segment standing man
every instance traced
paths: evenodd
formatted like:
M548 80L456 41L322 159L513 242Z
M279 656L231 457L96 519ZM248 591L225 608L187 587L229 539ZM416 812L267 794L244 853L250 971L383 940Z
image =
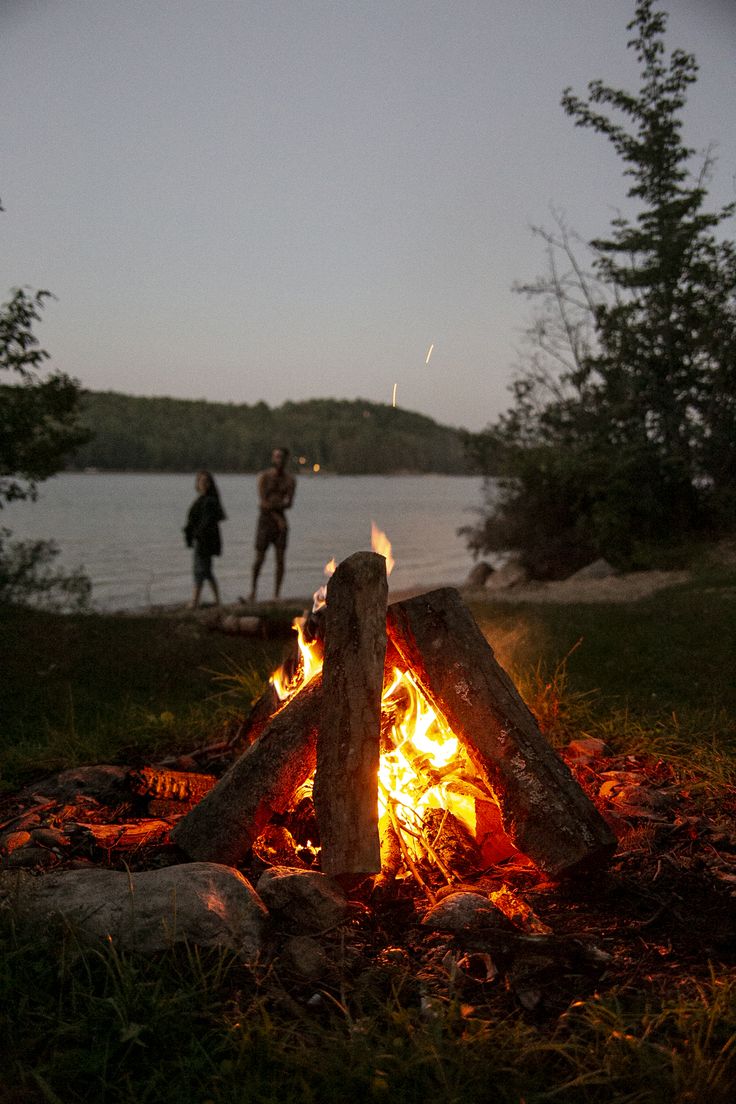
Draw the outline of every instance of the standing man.
M252 584L250 600L255 602L258 577L269 545L273 543L276 559L274 598L278 599L285 569L285 554L288 538L288 526L284 511L292 506L297 482L294 477L284 469L290 452L287 448L279 447L272 450L271 467L260 473L258 478L259 516L255 543L256 555L252 570Z

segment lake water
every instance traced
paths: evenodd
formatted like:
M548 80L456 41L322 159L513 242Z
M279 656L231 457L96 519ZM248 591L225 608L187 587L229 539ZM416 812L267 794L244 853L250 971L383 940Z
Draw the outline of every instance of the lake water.
M41 485L38 502L11 503L0 513L0 525L10 529L16 539L54 539L61 548L59 563L67 568L83 567L93 582L93 603L98 609L133 609L187 602L191 593L191 551L185 547L182 532L188 509L195 497L193 475L64 473ZM333 555L338 562L354 552L369 548L372 519L392 542L396 565L390 580L391 591L463 583L473 562L457 529L476 520L472 511L481 504L481 480L477 477L443 476L318 476L299 477L294 505L290 513L290 536L282 598L309 596L324 580L323 567ZM222 475L217 481L228 520L222 526L223 556L214 561L224 603L248 594L257 514L256 478L252 475ZM271 598L273 588L273 549L269 549L259 582L259 599Z

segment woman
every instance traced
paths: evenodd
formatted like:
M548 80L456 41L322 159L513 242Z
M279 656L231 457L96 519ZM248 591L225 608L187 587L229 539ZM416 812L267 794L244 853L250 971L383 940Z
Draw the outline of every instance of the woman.
M225 520L227 516L222 508L218 491L212 474L206 470L201 470L196 474L195 487L199 495L190 508L184 532L187 546L194 549L193 567L194 587L191 608L198 609L203 583L208 581L213 591L216 605L220 605L219 589L212 570L212 556L221 554L222 549L219 522Z

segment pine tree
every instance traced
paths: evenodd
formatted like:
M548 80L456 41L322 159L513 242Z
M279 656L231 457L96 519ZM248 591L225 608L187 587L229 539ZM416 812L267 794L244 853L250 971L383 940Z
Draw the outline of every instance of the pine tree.
M657 547L709 532L736 529L736 253L732 242L716 240L715 229L734 213L734 204L712 213L705 210L711 155L693 180L688 167L695 152L682 142L682 112L698 69L693 56L677 49L665 60L666 13L654 9L652 0L638 0L629 29L642 76L636 94L593 80L584 100L565 89L561 105L577 124L611 140L632 182L627 194L639 210L633 219L619 215L607 235L591 241L594 274L605 293L589 303L595 338L571 366L561 370L553 387L534 358L513 385L514 406L475 443L474 454L490 456L503 476L500 497L491 497L480 525L468 532L470 546L476 551L516 547L535 574L559 574L598 554L622 564L640 562ZM561 303L565 290L556 274L531 288Z

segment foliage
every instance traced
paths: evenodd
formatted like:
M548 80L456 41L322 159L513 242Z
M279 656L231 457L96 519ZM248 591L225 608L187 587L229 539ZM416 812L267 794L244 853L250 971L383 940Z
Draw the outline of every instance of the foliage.
M48 357L33 333L33 324L40 320L42 307L51 294L46 291L29 292L19 287L0 309L0 369L18 377L11 385L3 384L0 388L3 413L0 429L0 504L15 499L35 498L37 483L49 477L63 466L64 458L90 435L78 421L80 391L78 383L62 372L56 371L44 376L41 368Z
M82 571L67 573L52 569L59 550L54 542L42 540L19 542L10 541L10 530L0 529L0 604L29 606L33 605L56 611L67 610L84 610L88 605L91 592L91 581Z
M468 470L458 431L439 425L428 417L384 405L366 402L317 399L273 408L262 402L255 405L138 397L108 392L85 394L83 421L95 430L95 437L77 452L74 463L78 468L94 467L102 470L185 471L204 467L221 472L259 471L265 466L275 445L286 444L296 461L303 456L306 469L318 462L322 469L342 474L380 473L402 471L458 473Z
M558 235L548 235L548 276L519 290L541 296L556 310L551 342L547 314L532 329L538 352L511 386L515 404L471 448L471 455L502 475L500 495L489 499L479 525L467 532L472 550L520 548L525 564L539 577L555 577L601 555L623 566L642 566L662 547L698 534L736 528L736 251L732 242L716 240L714 230L734 213L733 204L711 214L703 209L711 156L693 181L686 166L695 151L684 145L680 134L687 91L698 70L693 56L675 49L666 65L663 58L666 15L653 9L652 0L638 0L630 28L642 78L638 94L591 81L585 101L566 89L561 104L578 126L589 128L611 140L633 182L627 194L639 208L635 220L616 216L609 235L592 241L592 277L578 265L564 223ZM567 268L553 266L560 255Z

